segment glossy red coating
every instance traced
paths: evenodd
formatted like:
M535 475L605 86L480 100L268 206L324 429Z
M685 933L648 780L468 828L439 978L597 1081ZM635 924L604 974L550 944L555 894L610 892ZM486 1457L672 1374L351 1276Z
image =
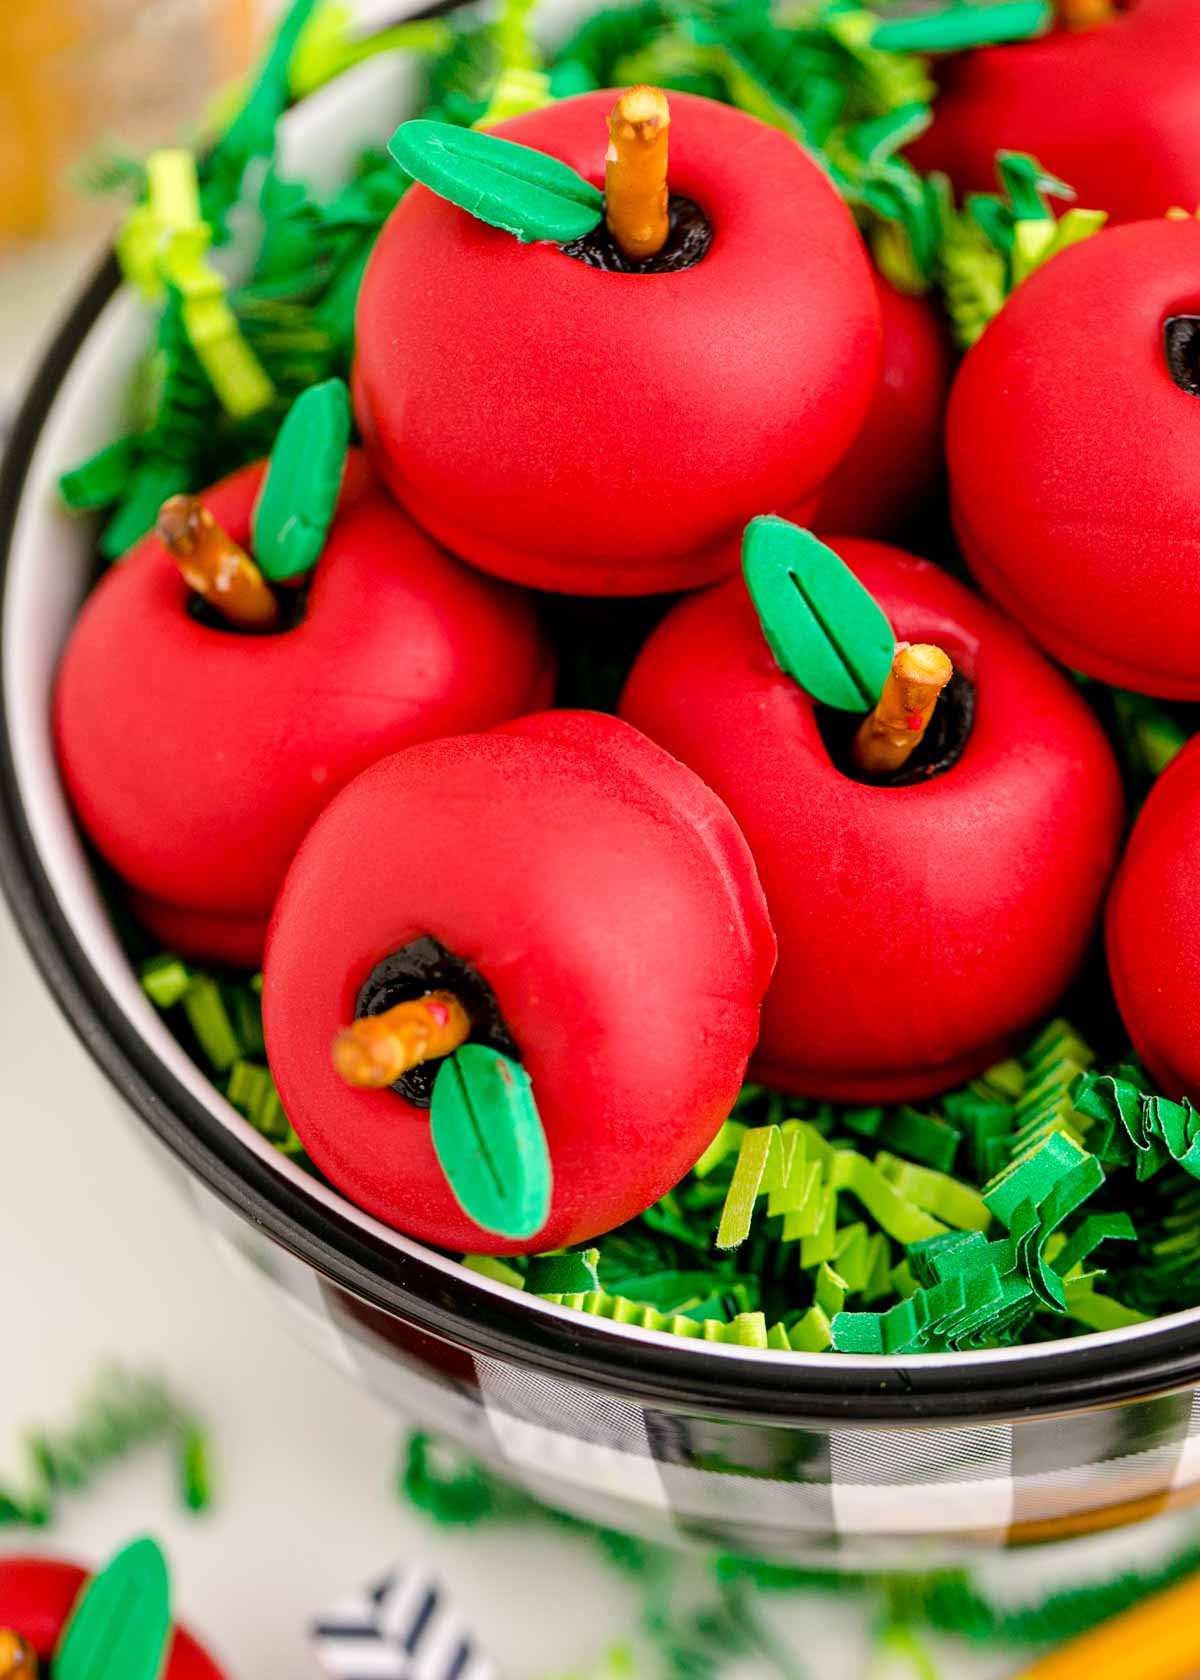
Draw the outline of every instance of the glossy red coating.
M149 905L147 919L184 954L242 963L258 961L266 921L290 859L311 822L337 791L376 758L417 741L493 724L551 699L554 663L527 598L477 573L437 549L372 481L360 455L351 459L341 508L315 572L302 623L284 633L256 637L211 627L188 612L189 592L171 558L152 536L106 574L83 606L62 658L55 695L54 724L59 760L76 814L104 857ZM248 544L251 510L263 471L260 464L230 476L203 497L219 523L239 542Z
M1200 397L1178 388L1168 370L1162 329L1169 316L1200 313L1200 222L1162 220L1112 228L1058 255L1022 283L964 360L951 393L946 432L954 523L965 556L979 583L1061 662L1103 681L1170 699L1200 699Z
M359 425L394 493L420 523L453 551L489 571L543 589L579 594L645 594L705 583L729 570L729 541L753 513L791 506L824 483L861 428L876 384L880 329L870 265L849 213L823 173L789 137L732 108L686 94L671 94L670 185L706 210L715 229L708 255L677 274L621 275L589 268L550 243L524 245L418 186L407 193L379 236L359 297L354 391ZM611 91L578 96L497 126L495 133L560 157L597 185L602 182Z
M810 523L816 531L888 539L898 537L930 502L943 474L943 418L955 361L944 317L930 297L903 294L879 276L876 281L882 320L882 361L874 398L862 431L818 498ZM801 522L801 513L792 510L787 516Z
M692 766L729 804L755 855L781 949L751 1075L794 1092L847 1101L895 1101L959 1084L1005 1052L1010 1040L1051 1010L1084 955L1115 858L1123 806L1118 772L1106 738L1075 690L1007 621L937 567L889 547L858 539L835 539L834 546L883 608L899 639L936 642L977 686L975 722L957 764L925 784L894 788L865 785L844 776L830 760L810 697L776 666L740 578L683 601L651 636L634 668L622 700L621 714Z
M1110 974L1117 1002L1130 1037L1159 1089L1171 1096L1200 1100L1200 893L1196 890L1200 852L1200 741L1194 738L1158 779L1136 822L1109 899L1106 926Z
M1200 152L1195 143L1196 112L1200 94L1200 9L1193 0L1136 0L1103 26L1076 32L1058 29L1042 39L981 49L945 60L937 70L940 87L931 128L908 151L919 169L945 171L960 190L995 191L994 154L1000 148L1031 153L1047 168L1076 189L1079 204L1104 209L1121 221L1161 215L1175 204L1192 211L1200 200Z
M698 777L617 718L562 710L522 719L494 731L414 747L367 770L330 805L301 847L280 895L267 947L263 998L268 1053L285 1108L315 1162L353 1202L409 1235L456 1250L493 1253L535 1252L583 1241L631 1218L664 1194L692 1166L731 1110L753 1045L775 950L761 889L746 843L726 809ZM393 1092L350 1090L333 1071L329 1050L335 1031L353 1017L359 989L379 960L427 934L472 965L488 982L528 1072L551 1152L554 1186L550 1217L535 1238L516 1243L483 1231L459 1209L433 1152L428 1113Z

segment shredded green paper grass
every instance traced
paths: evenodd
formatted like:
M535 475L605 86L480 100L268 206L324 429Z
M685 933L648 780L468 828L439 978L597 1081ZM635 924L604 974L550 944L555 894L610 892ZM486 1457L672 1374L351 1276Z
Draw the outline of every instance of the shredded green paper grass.
M82 1493L101 1475L142 1447L165 1441L171 1450L180 1505L195 1513L207 1509L212 1499L211 1445L205 1427L157 1375L114 1364L100 1370L81 1395L68 1419L50 1424L31 1424L22 1435L15 1473L0 1485L0 1527L46 1527L53 1523L62 1499Z
M1200 1114L1154 1094L1132 1063L1099 1073L1088 1045L1066 1021L1055 1020L1034 1037L1022 1056L924 1106L838 1107L746 1086L731 1118L682 1184L637 1219L581 1250L505 1260L467 1255L467 1268L544 1300L617 1323L688 1339L778 1352L899 1354L992 1347L1137 1323L1153 1312L1200 1303ZM198 971L165 953L143 965L142 985L240 1113L282 1152L312 1168L283 1111L265 1059L257 984Z

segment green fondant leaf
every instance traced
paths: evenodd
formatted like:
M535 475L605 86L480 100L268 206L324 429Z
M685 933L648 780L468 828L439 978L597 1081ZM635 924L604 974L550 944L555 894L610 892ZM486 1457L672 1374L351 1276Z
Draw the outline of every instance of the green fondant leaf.
M452 1191L463 1211L484 1229L517 1240L533 1236L544 1223L549 1212L552 1184L550 1156L528 1075L518 1063L483 1045L467 1044L444 1063L435 1081L431 1110L432 1138L437 1157Z
M521 242L544 241L566 243L587 235L600 221L603 210L602 194L567 165L546 154L487 133L423 119L403 123L388 143L391 156L410 176L480 220L514 234Z
M1047 32L1054 25L1054 9L1049 0L999 0L994 4L953 4L939 11L882 20L871 34L871 45L880 50L919 54L963 51L985 45L1029 39Z
M158 1680L164 1664L170 1632L169 1580L162 1552L153 1540L142 1538L127 1546L83 1588L61 1637L53 1659L54 1680Z
M850 712L866 712L876 703L890 669L896 646L892 630L881 609L835 552L812 534L777 516L760 516L748 524L743 543L743 568L748 588L776 662L817 701Z
M336 508L350 435L350 404L346 384L336 377L311 387L296 399L279 430L253 516L254 558L268 579L279 580L298 578L313 567L321 555Z

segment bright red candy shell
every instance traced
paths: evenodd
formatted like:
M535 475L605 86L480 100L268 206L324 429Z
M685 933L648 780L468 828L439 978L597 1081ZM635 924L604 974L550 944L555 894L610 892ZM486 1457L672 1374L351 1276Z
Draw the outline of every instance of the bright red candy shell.
M42 1663L49 1661L80 1592L89 1577L86 1571L72 1564L51 1558L14 1556L0 1559L0 1627L15 1631L31 1643ZM223 1680L221 1671L189 1633L179 1627L174 1635L163 1680Z
M961 191L996 191L994 160L998 148L1032 153L1045 167L1075 189L1079 204L1105 210L1121 221L1161 215L1175 204L1191 210L1200 202L1200 150L1196 144L1197 107L1200 102L1200 9L1193 0L1136 0L1105 25L1083 31L1058 30L1038 40L983 49L948 59L937 69L941 91L934 104L934 124L908 151L919 169L945 171Z
M952 390L946 422L953 518L967 561L980 584L1061 662L1106 682L1169 698L1200 699L1200 399L1174 385L1165 360L1162 329L1169 315L1200 313L1200 223L1192 220L1138 223L1106 231L1055 257L1022 283L964 360Z
M334 801L300 848L275 909L264 969L264 1015L269 1058L286 1110L315 1162L354 1203L411 1235L452 1249L500 1253L544 1250L585 1240L632 1217L663 1195L694 1163L731 1110L757 1033L759 1006L773 963L774 943L751 855L728 811L696 776L617 718L565 710L523 719L493 732L418 746L377 764ZM534 1240L512 1243L482 1230L460 1210L433 1153L428 1113L393 1093L350 1090L334 1074L329 1053L335 1031L353 1018L359 988L380 959L427 934L473 965L490 985L529 1074L551 1153L555 1189L549 1220Z
M1200 1100L1200 794L1200 740L1193 740L1157 781L1136 822L1110 896L1106 926L1110 974L1121 1015L1135 1047L1159 1087L1168 1094Z
M870 268L850 215L822 172L789 137L730 107L685 94L671 94L670 185L708 212L715 233L703 261L678 275L635 276L604 273L573 260L552 244L525 245L417 186L407 193L380 235L364 279L357 315L356 412L382 471L403 505L452 550L487 570L540 588L578 594L642 594L705 583L730 569L728 539L757 511L790 506L825 482L861 427L876 383L880 324ZM611 91L569 99L498 126L495 133L558 156L596 184L602 183Z
M884 538L897 536L926 505L938 484L943 470L942 422L953 369L952 351L944 319L929 297L904 295L878 276L876 282L882 317L882 364L868 417L855 442L820 495L810 519L793 510L788 516L821 532Z
M780 946L779 965L767 997L752 1075L798 1093L851 1101L890 1101L919 1096L957 1083L997 1059L1010 1039L1053 1007L1084 954L1114 860L1123 809L1118 771L1104 735L1074 689L1012 626L938 568L882 544L836 538L833 545L886 612L898 639L936 642L977 686L976 721L958 764L928 783L893 789L858 784L835 769L818 731L813 701L776 666L740 578L680 603L645 645L623 697L621 713L690 765L726 800L754 852Z
M231 960L244 960L244 925L265 922L290 859L312 820L338 790L376 758L420 740L493 724L549 700L554 667L529 601L440 552L368 478L361 457L353 458L343 503L316 571L302 624L276 636L247 636L205 626L187 611L189 592L166 550L151 536L104 576L84 606L64 653L55 696L55 728L59 758L72 802L91 838L124 879L163 908L184 941L191 916ZM204 495L205 504L234 539L248 545L251 509L263 472L257 465L235 474Z

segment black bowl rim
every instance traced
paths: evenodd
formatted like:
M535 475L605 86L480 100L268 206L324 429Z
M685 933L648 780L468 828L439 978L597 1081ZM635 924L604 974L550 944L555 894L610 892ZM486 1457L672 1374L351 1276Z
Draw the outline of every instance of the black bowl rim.
M460 1347L553 1376L582 1380L634 1402L762 1423L907 1425L929 1422L973 1424L1125 1403L1200 1382L1200 1336L1194 1323L1166 1320L1128 1340L1068 1342L1030 1350L1029 1358L974 1356L964 1361L850 1361L832 1355L800 1367L791 1360L638 1335L636 1370L630 1358L631 1341L581 1313L528 1311L519 1294L482 1286L464 1269L451 1278L435 1264L399 1250L286 1181L210 1113L155 1055L111 997L72 928L37 854L16 775L7 704L0 698L0 881L25 944L66 1018L100 1068L145 1124L207 1188L288 1252L365 1302ZM110 254L79 296L41 359L0 462L0 634L17 516L30 462L61 382L121 277Z

